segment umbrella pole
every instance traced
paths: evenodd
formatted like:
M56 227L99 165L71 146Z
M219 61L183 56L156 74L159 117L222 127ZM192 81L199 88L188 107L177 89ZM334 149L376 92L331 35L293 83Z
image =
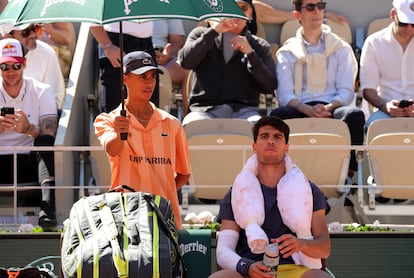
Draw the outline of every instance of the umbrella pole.
M124 101L126 97L126 94L123 79L123 38L122 21L120 21L119 24L119 39L120 59L120 77L121 95L122 93L121 102L121 109L120 113L122 117L123 116L126 117L126 113ZM129 133L121 133L121 140L127 140L128 134Z

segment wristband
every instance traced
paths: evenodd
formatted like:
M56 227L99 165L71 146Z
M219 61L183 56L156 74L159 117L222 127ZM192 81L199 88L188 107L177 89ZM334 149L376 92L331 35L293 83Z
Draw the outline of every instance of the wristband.
M242 276L247 277L248 275L248 271L251 264L255 262L255 261L250 259L244 258L242 257L238 262L236 268L237 272L241 274Z
M112 46L114 44L111 42L108 43L104 45L101 45L101 48L105 50L106 49Z

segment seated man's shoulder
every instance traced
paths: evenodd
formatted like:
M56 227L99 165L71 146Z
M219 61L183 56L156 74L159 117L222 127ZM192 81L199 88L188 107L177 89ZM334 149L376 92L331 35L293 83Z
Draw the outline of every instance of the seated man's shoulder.
M385 43L385 42L389 43L390 41L389 39L391 34L387 30L387 28L385 28L371 34L366 38L365 43L367 44L372 43L370 44Z
M30 51L32 51L38 53L39 53L56 56L56 54L53 48L47 43L40 40L38 40L36 41L37 47L34 49Z

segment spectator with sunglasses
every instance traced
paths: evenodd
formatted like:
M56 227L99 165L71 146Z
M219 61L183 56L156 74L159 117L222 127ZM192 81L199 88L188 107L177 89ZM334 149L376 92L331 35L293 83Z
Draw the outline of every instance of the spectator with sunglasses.
M352 49L347 43L331 32L329 27L323 24L324 11L327 3L316 0L292 0L293 10L292 14L302 25L298 30L295 37L288 40L277 52L276 72L278 80L277 97L280 106L272 111L271 115L277 116L283 119L308 117L341 119L347 124L350 132L352 145L363 145L365 117L363 112L352 104L354 97L354 84L356 77L358 65ZM354 151L351 151L350 176L351 178L357 170L357 164Z
M252 0L256 11L257 17L257 22L268 24L282 24L290 20L295 19L291 11L277 9L268 4L258 0ZM335 22L341 23L343 22L350 25L351 23L349 19L337 13L331 12L325 12L325 17Z
M269 43L263 39L253 35L248 29L246 20L237 18L223 18L218 21L210 21L210 27L197 27L192 30L178 56L178 61L184 69L193 70L192 83L190 90L189 107L190 111L183 120L183 126L192 121L213 118L237 118L255 122L260 119L259 106L259 93L273 94L276 87L276 77L274 73L275 67ZM251 0L235 0L248 18L252 19L253 7Z
M4 24L0 26L0 33L5 38L13 38L19 40L23 47L25 54L26 61L25 72L25 76L31 77L41 82L51 86L59 112L61 111L65 95L65 88L64 79L61 71L59 62L56 54L52 47L43 41L38 40L37 33L41 31L41 26L37 24L25 24L17 26L14 26L10 24Z
M375 120L393 117L414 117L414 104L413 106L414 95L414 0L393 0L393 7L390 11L390 15L392 22L389 26L369 36L365 41L362 50L360 64L360 77L363 96L372 106L376 108L367 120L366 129Z
M52 90L49 85L37 81L24 75L23 71L26 65L26 61L21 43L17 39L8 38L0 40L0 68L1 72L0 93L0 107L2 107L2 114L0 118L0 146L53 146L55 136L57 129L57 110ZM39 225L43 227L51 227L57 224L55 216L54 201L50 187L54 185L54 159L53 152L41 151L31 152L22 150L17 152L17 183L39 182L42 187L42 200L40 204ZM0 184L13 184L13 151L0 151L0 165L1 171Z

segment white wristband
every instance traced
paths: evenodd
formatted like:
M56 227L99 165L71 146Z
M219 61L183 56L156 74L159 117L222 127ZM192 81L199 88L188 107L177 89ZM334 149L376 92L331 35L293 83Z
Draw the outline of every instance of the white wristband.
M112 46L114 44L111 42L108 43L104 45L101 45L101 48L105 50L106 49Z

